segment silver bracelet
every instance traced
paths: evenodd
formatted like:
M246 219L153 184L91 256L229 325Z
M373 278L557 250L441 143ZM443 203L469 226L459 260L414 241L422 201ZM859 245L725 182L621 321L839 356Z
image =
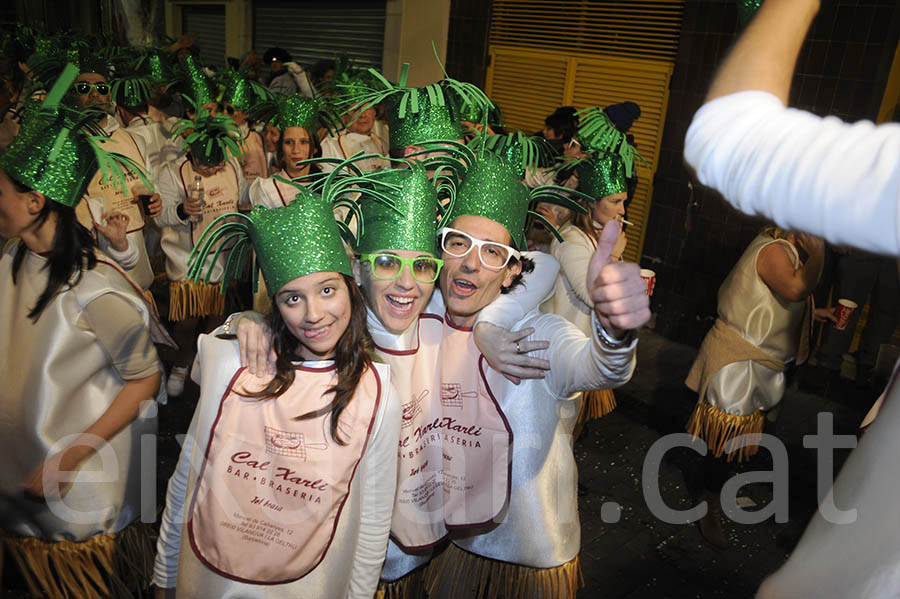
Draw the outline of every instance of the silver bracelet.
M624 338L620 340L612 337L603 327L599 320L597 320L595 328L600 343L606 348L615 350L624 348L632 343L636 335L635 330L627 330Z

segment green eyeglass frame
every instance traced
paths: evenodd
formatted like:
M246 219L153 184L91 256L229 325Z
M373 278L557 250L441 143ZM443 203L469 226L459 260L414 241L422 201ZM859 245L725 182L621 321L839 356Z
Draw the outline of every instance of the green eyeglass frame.
M369 264L371 273L376 279L389 281L398 278L402 273L404 268L408 268L414 279L420 283L429 284L434 283L438 278L440 271L444 264L444 261L436 257L424 256L420 256L412 258L405 258L394 254L386 253L377 253L375 254L361 254L357 256L361 261ZM378 266L375 262L381 259L386 259L394 262L394 268L398 262L399 266L393 276L380 276L378 273ZM415 266L417 262L425 262L434 264L435 268L434 277L420 277ZM387 267L387 264L382 264L383 269Z

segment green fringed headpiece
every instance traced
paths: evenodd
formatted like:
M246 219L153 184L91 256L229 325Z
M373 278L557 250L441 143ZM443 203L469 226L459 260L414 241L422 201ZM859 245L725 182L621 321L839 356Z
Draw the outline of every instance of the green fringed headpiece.
M254 120L270 123L282 131L290 127L301 127L305 129L312 135L316 135L320 124L331 133L335 133L341 129L343 125L340 118L330 104L323 98L309 98L295 94L288 96L273 96L256 104L250 112L250 116Z
M556 152L546 139L540 136L528 136L518 131L503 135L478 133L468 144L473 148L483 148L506 159L516 170L520 178L524 178L526 170L533 170L540 167L547 167L553 164Z
M221 100L225 103L231 104L242 111L247 112L260 100L267 99L272 95L268 90L257 83L247 78L240 72L233 70L226 70L221 75L220 80L224 85L224 93Z
M230 157L243 158L241 131L233 119L225 115L212 116L201 107L198 107L198 111L194 120L184 119L177 122L173 127L170 137L174 139L187 132L183 146L197 159L203 164L212 166L222 164Z
M579 181L578 186L579 190L591 196L594 201L609 195L627 192L627 178L623 162L618 155L606 153L599 153L579 162L575 168Z
M649 168L649 166L632 145L628 143L625 133L618 130L603 109L594 107L578 111L579 125L576 135L587 153L606 153L618 155L624 165L626 177L630 179L633 175L634 159L636 158Z
M188 262L188 277L196 281L205 278L208 283L220 252L227 247L231 248L223 276L221 290L223 294L229 280L239 278L251 244L268 290L272 298L287 282L314 272L333 271L352 276L352 272L332 210L331 203L320 196L300 187L296 199L286 206L272 209L260 205L254 207L248 215L236 213L224 214L211 223L191 253ZM209 254L214 254L204 278L203 270Z
M153 188L140 167L124 155L106 150L102 147L108 140L97 124L106 114L96 110L79 111L60 102L80 72L77 66L69 64L47 94L39 110L32 112L23 123L18 135L8 150L0 158L0 168L14 179L60 204L73 207L81 200L92 178L100 169L104 181L111 180L118 189L127 191L125 171L130 172L140 177L149 189Z
M362 185L359 201L365 226L364 234L358 235L356 246L358 253L369 253L385 249L414 251L436 255L437 218L439 211L438 193L424 166L413 161L408 169L396 169L377 171L366 177L396 187L381 193L388 201L376 201L369 197L370 190Z
M588 211L573 198L591 199L580 192L553 185L540 186L530 189L523 184L516 168L504 158L490 152L482 152L475 156L468 147L464 153L437 146L431 147L427 143L426 148L430 151L440 150L450 153L456 153L454 157L436 158L436 162L460 161L465 162L453 170L460 178L455 193L450 193L450 199L441 222L452 226L453 221L462 216L471 215L484 217L499 223L510 233L513 246L522 251L527 250L526 233L526 220L530 217L540 220L560 239L558 232L544 217L530 208L540 202L554 203L581 213ZM427 160L425 166L430 168Z
M191 54L186 54L182 60L182 71L181 76L183 80L184 90L188 95L195 106L200 106L218 101L218 93L215 89L213 83L206 75L198 63L196 58Z
M448 77L440 81L421 88L406 87L409 64L404 63L399 83L393 84L374 69L367 70L374 79L371 83L347 89L342 99L342 106L348 110L364 109L385 101L390 132L390 148L400 150L412 145L419 145L428 140L457 140L464 136L457 111L458 107L465 106L480 110L483 115L495 107L481 89L469 83L457 81Z
M345 205L357 216L359 233L364 235L364 223L358 203L346 197L349 192L366 186L369 199L378 202L390 201L376 189L392 190L393 185L375 180L369 181L355 166L355 162L366 159L372 155L359 154L341 162L331 173L318 173L314 181L305 187L294 182L278 179L297 187L295 198L285 207L270 209L263 206L255 206L249 215L224 214L211 224L191 253L188 262L190 279L199 280L209 255L213 253L205 278L208 283L219 254L227 247L232 247L223 275L221 293L225 292L228 280L241 275L245 258L251 242L268 290L273 297L284 284L296 278L316 272L333 271L352 276L352 270L341 238L350 239L352 234L346 224L334 219L334 209Z
M145 72L150 80L155 85L169 86L172 82L174 77L174 68L172 54L164 49L156 48L147 48L141 59L140 69Z

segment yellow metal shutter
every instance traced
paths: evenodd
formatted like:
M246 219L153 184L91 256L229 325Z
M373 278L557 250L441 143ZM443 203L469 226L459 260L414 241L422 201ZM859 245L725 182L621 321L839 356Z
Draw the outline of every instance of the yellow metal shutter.
M631 130L639 151L651 167L638 166L639 185L629 208L628 219L636 225L627 230L629 242L625 252L626 260L639 262L649 213L668 97L668 88L677 49L683 5L682 0L616 2L528 0L494 0L491 29L490 62L485 90L501 109L507 126L530 132L542 130L544 118L559 106L571 105L582 108L632 101L640 106L642 114Z

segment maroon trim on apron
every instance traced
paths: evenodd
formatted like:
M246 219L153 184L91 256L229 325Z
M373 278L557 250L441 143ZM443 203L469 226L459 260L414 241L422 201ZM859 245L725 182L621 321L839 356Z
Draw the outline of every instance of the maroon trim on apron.
M337 527L359 465L366 452L381 400L382 384L377 371L370 360L366 358L366 366L374 375L376 382L376 392L375 403L360 457L353 469L348 484L348 491L336 513L334 523L331 534L319 561L300 577L275 581L263 581L243 579L220 570L211 564L201 555L194 538L192 517L187 524L189 541L194 554L201 563L219 576L245 584L264 585L274 585L290 583L303 578L310 573L314 571L325 557L330 546L333 541ZM210 435L204 455L204 461L200 471L191 501L188 513L192 516L200 482L207 466L209 453L213 439L215 429L221 417L224 401L231 393L234 384L245 367L240 367L235 373L219 402L218 412L210 431ZM323 372L336 369L335 364L329 367L317 368L294 365L295 370L314 372Z
M467 327L461 326L454 324L448 312L445 312L445 321L447 325L451 328L462 331L467 332L472 332L474 327Z
M414 349L406 350L397 350L384 348L376 344L375 345L376 350L390 355L396 355L400 356L413 355L418 352L420 345L420 329L417 324L417 337L416 346ZM444 322L444 319L439 316L434 314L423 313L419 315L418 320L425 318L434 319L442 323Z

